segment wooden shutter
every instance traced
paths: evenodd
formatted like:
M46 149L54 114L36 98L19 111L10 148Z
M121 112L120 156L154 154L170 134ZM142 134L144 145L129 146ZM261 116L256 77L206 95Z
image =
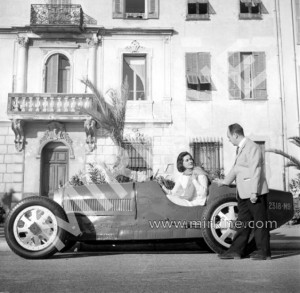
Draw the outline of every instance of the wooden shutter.
M193 84L196 85L199 83L198 76L198 53L186 53L186 73L187 81L189 84Z
M159 14L159 0L150 0L146 1L148 2L148 18L152 19L153 18L158 18Z
M63 56L60 56L59 59L58 79L58 93L65 93L69 92L70 74L70 66L69 62L67 58Z
M57 93L58 83L58 72L59 58L59 54L55 54L50 57L46 65L46 75L45 92L50 93Z
M113 18L124 18L124 0L113 0Z
M229 95L231 99L240 99L241 97L241 81L240 62L240 52L230 52L229 55Z
M263 52L254 52L253 55L254 60L253 67L253 88L254 98L257 99L266 99L267 97L266 82L266 62L265 53Z
M198 74L200 82L201 83L211 83L211 62L210 53L205 52L201 52L199 53L198 54L198 64L199 68L198 69L199 73Z
M208 13L211 14L216 14L216 12L210 3L208 1Z

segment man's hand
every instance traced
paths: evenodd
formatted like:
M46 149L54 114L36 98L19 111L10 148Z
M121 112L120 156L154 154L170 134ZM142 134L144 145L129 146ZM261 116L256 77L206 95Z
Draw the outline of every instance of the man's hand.
M220 187L225 186L225 185L223 181L224 180L222 180L218 178L217 177L214 181L216 184L217 182L218 187Z
M257 202L257 193L252 193L250 197L251 204L252 202L253 204Z

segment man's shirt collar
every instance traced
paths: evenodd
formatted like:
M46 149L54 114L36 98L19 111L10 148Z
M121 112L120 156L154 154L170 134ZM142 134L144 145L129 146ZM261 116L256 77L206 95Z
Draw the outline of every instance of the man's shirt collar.
M240 142L238 146L239 148L239 149L243 147L246 141L246 137L244 137Z

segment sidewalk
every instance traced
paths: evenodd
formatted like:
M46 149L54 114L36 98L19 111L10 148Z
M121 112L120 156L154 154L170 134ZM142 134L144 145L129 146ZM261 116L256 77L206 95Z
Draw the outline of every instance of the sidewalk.
M273 251L296 250L300 250L300 225L284 225L275 230L271 231L271 248ZM10 249L7 244L5 240L3 224L0 224L0 251L10 251ZM97 246L94 246L94 249L91 249L94 251Z

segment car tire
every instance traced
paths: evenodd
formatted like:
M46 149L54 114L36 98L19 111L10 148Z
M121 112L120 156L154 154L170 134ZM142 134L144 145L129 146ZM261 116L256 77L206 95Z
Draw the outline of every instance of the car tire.
M6 240L11 250L23 258L32 259L40 259L50 257L58 251L62 250L67 242L67 232L58 225L58 219L68 222L67 217L62 207L55 202L45 197L39 197L35 196L33 197L26 198L18 203L11 211L8 215L5 224L5 234Z
M236 232L233 228L234 221L236 221L238 211L236 198L231 194L226 194L218 197L207 205L202 215L202 226L201 228L203 237L206 243L211 250L219 254L224 253L231 246L234 235ZM245 255L248 255L256 249L255 241L252 232L250 236L248 244L245 251Z

